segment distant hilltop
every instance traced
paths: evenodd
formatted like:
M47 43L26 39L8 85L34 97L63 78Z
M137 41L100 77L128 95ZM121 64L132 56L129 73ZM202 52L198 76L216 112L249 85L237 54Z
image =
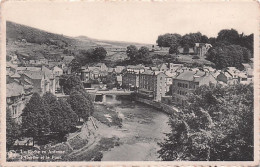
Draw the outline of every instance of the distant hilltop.
M80 49L85 48L83 49L99 46L106 47L110 46L111 47L126 47L130 45L143 46L150 45L152 44L143 44L131 42L117 41L104 40L100 40L92 38L86 36L70 37L65 35L52 33L42 30L24 25L15 23L7 20L6 25L6 29L7 39L10 40L25 40L26 42L40 44L50 44L59 45L72 46L76 47Z

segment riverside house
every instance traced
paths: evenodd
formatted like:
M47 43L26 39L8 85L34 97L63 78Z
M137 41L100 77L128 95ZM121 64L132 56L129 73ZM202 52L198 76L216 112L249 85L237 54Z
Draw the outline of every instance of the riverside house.
M173 103L181 105L185 105L187 97L187 94L194 90L198 87L204 85L216 84L217 82L217 81L210 73L201 71L184 71L184 72L175 77L173 77L172 92L172 99Z
M162 97L165 96L166 91L167 79L166 81L167 76L164 72L158 71L146 70L145 72L141 73L140 74L139 86L138 93L139 96L145 98L157 101L161 101Z
M133 66L134 65L129 65L126 67L126 71L122 74L122 87L129 89L138 89L139 87L139 79L140 73L144 72L145 70L144 66L143 65L139 65Z

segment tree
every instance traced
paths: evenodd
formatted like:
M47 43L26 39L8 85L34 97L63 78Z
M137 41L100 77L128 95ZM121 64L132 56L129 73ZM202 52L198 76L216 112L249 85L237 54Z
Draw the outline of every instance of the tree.
M100 62L100 61L105 59L107 54L107 51L102 47L99 47L95 48L92 55L91 56L91 60L94 62Z
M148 48L144 46L142 46L138 51L138 55L137 59L140 59L138 60L143 59L149 56L149 48Z
M229 30L230 29L225 29L221 30L218 34L217 39L216 39L218 42L225 41L231 44L238 44L239 39L239 35L237 31L238 30L233 29Z
M203 86L199 87L193 92L189 94L186 105L182 107L182 112L179 112L172 116L169 123L172 129L171 133L167 133L167 138L159 144L161 148L158 152L161 158L168 161L177 160L191 160L195 161L199 160L218 161L252 161L254 157L253 141L254 131L253 92L253 85L239 85L228 86L224 87L220 85L214 86Z
M43 101L46 105L53 105L57 100L56 96L50 92L46 92L42 97Z
M89 115L92 115L94 111L94 106L93 102L95 98L95 96L91 96L90 94L85 91L87 90L81 89L79 90L78 90L86 100L88 108Z
M6 145L7 149L11 147L14 143L17 138L18 140L18 138L20 134L19 127L15 122L11 116L11 112L9 108L7 108L6 111Z
M176 44L172 44L169 49L169 54L179 54L178 45Z
M158 36L158 38L156 42L157 42L158 46L163 47L170 47L170 46L175 44L179 45L179 43L181 39L181 35L175 33L173 34L168 33L163 35Z
M57 132L63 135L67 133L72 129L70 128L76 126L77 119L77 115L72 109L70 105L63 99L58 99L53 105L51 111L50 109L51 123L50 128L52 132Z
M240 36L239 45L248 49L251 53L252 57L253 57L254 49L254 36L255 35L251 34L249 36L242 34Z
M80 68L81 68L81 64L75 59L73 59L69 64L70 68L71 66L71 71L72 73L76 73L79 72Z
M217 69L221 69L232 66L233 67L235 67L241 70L243 67L242 63L247 63L249 62L251 57L252 57L250 52L245 48L238 45L218 45L220 46L211 47L206 55L206 59L214 63L215 63Z
M71 75L62 75L59 80L59 83L63 90L63 92L67 95L69 95L72 89L77 89L75 90L83 89L84 89L84 88L81 81L79 77L73 74Z
M201 41L199 42L204 43L208 43L209 42L209 38L205 35L202 35L201 37Z
M37 137L41 136L47 132L49 132L50 120L50 116L46 108L43 100L38 93L34 93L27 104L23 110L22 117L22 127L25 131L26 135L33 137L33 142L35 139L35 137Z
M126 55L127 53L127 55L130 59L131 60L133 61L136 60L136 56L138 55L138 50L136 46L134 45L129 45L131 46L127 46Z
M212 37L211 36L208 40L208 44L209 43L213 46L214 46L216 42L216 38Z
M184 44L183 51L184 54L188 54L189 52L189 48L190 48L188 44L186 44L185 46Z
M186 34L183 36L182 37L181 42L180 40L180 45L183 47L187 46L188 47L194 47L195 45L195 43L199 43L201 42L201 38L202 34L199 32L195 33L192 33Z
M70 131L71 129L71 127L75 126L77 121L77 115L72 109L70 105L63 99L59 99L57 100L56 96L49 92L47 92L42 96L46 109L47 109L50 116L50 131L53 132L59 133L59 138L62 139L63 139L64 135Z
M80 64L82 66L83 66L89 63L93 63L92 56L94 52L94 50L92 47L91 49L85 50L79 50L76 55L75 58Z
M84 121L86 121L93 111L92 104L87 98L85 98L81 92L74 90L73 90L70 95L68 99L68 103L72 106L70 107L75 111L78 116L78 118L83 118Z

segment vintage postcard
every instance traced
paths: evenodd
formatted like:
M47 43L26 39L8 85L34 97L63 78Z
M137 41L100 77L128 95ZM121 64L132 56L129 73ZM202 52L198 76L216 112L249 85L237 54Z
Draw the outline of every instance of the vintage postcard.
M1 110L1 166L177 166L259 166L259 161L259 17L259 4L255 1L145 1L122 1L27 1L6 1L1 3L1 98L0 102Z

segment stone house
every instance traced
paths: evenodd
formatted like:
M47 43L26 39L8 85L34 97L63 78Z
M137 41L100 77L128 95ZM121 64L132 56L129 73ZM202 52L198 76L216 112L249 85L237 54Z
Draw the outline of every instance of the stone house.
M161 99L164 95L165 97L166 89L166 74L160 71L156 71L146 70L145 72L141 73L140 74L140 84L138 91L138 95L144 98L145 98L157 101L161 101Z
M195 53L196 54L200 57L204 57L205 55L212 46L211 44L205 43L195 43L194 51Z
M51 73L47 74L49 73L42 71L25 71L19 75L21 75L21 81L24 82L28 82L32 83L33 87L33 90L31 91L39 93L41 95L42 95L46 92L50 92L54 94L55 94L55 78L53 74Z
M167 63L163 63L158 66L159 71L167 71L168 69L167 65L165 64Z
M24 109L25 105L25 94L23 86L15 82L7 84L6 85L6 104L9 109L11 113L11 117L14 119L17 124L21 124L22 120L21 113L22 115L22 110Z
M173 77L172 92L172 99L173 103L181 105L185 105L186 103L187 98L187 94L191 92L197 88L198 87L204 85L216 84L217 82L217 81L210 73L201 71L184 71L184 72L175 77Z

